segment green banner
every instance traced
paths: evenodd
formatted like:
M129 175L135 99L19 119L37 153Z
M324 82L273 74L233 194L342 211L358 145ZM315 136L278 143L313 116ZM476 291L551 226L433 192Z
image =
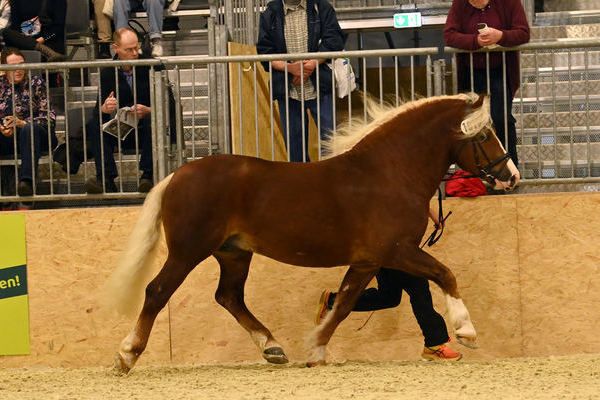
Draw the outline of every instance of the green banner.
M17 214L0 215L0 355L17 355L30 354L29 323L29 312L27 283L26 260L25 216Z

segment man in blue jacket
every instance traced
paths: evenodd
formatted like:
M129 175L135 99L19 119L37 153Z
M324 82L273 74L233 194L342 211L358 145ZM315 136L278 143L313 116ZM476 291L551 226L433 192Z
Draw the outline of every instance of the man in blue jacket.
M287 62L288 88L285 87L286 61L271 61L272 75L273 98L278 101L282 127L290 161L297 162L309 161L308 150L308 122L306 110L310 109L312 115L320 117L320 136L323 141L333 128L333 115L332 90L333 78L331 69L327 66L324 59L315 59ZM262 54L305 53L309 52L342 51L347 35L341 30L333 7L325 0L272 0L260 17L259 35L257 43L257 53ZM318 66L319 84L317 89L316 69ZM319 97L319 113L317 113L317 97ZM270 63L263 63L268 72ZM302 135L302 121L303 117L305 129ZM302 106L302 95L304 99L304 110Z

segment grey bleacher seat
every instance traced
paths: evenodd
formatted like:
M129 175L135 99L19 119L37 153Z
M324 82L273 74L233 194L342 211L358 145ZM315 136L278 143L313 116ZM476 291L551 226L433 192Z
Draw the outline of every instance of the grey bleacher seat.
M70 108L67 113L68 130L70 138L78 135L84 124L89 122L94 115L95 106L85 106L83 107L78 107ZM82 114L84 117L83 119Z
M76 174L80 166L84 159L83 153L87 147L83 139L83 131L82 127L90 121L94 114L95 106L85 106L83 107L75 107L68 110L66 117L66 124L63 126L57 126L57 136L61 137L60 141L63 142L54 150L54 160L62 165L65 172L67 171L67 154L69 154L69 167L71 170L71 174ZM68 139L69 146L68 153L66 143ZM65 130L59 133L59 129Z
M41 54L39 51L33 50L20 50L23 55L26 63L37 63L41 62Z
M39 63L42 61L41 54L39 51L33 50L20 50L23 55L26 63ZM40 70L33 70L31 71L32 75L42 75L42 71Z
M204 9L208 9L210 8L208 0L181 0L181 1L178 7L178 10L189 10Z
M67 56L71 60L78 47L84 47L88 54L88 59L93 59L93 45L92 30L90 22L90 12L88 0L69 0L68 2L65 23L67 45L72 47L71 53Z

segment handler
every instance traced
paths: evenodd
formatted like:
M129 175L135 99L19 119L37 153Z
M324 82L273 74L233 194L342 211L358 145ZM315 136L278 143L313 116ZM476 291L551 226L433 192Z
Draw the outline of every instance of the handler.
M462 358L462 354L452 349L447 345L450 340L444 319L433 307L432 298L427 279L417 277L399 270L383 268L376 275L378 287L365 289L354 306L353 311L373 311L396 307L400 304L402 296L402 290L406 291L410 297L411 306L425 340L422 358L426 360L447 361L457 361ZM321 323L332 308L336 297L336 292L324 291L320 298L315 321L317 325ZM440 220L430 208L429 215L437 228L441 227Z

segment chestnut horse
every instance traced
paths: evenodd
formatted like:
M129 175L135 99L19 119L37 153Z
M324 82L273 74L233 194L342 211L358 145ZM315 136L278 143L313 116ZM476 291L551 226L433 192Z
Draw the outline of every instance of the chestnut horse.
M109 292L106 296L122 312L137 312L145 287L145 299L135 327L122 342L115 359L115 368L125 374L131 369L145 348L156 316L189 273L202 261L212 255L219 261L221 272L215 298L246 329L266 360L273 363L284 363L288 360L282 348L270 332L247 308L244 301L244 288L252 256L255 252L288 264L313 267L350 266L343 280L332 311L314 331L309 365L324 364L326 346L338 324L349 314L359 295L381 267L398 269L434 281L445 293L450 323L459 341L474 347L476 333L458 291L455 277L448 268L418 247L426 229L429 202L451 164L456 163L465 170L511 189L518 183L519 175L493 131L489 110L489 98L470 94L423 98L395 108L368 103L367 108L374 121L360 125L354 122L344 135L334 137L328 147L333 154L326 160L310 163L273 162L247 156L215 155L188 163L157 184L147 197L125 254L107 284ZM147 285L154 252L162 222L169 255L161 270Z

